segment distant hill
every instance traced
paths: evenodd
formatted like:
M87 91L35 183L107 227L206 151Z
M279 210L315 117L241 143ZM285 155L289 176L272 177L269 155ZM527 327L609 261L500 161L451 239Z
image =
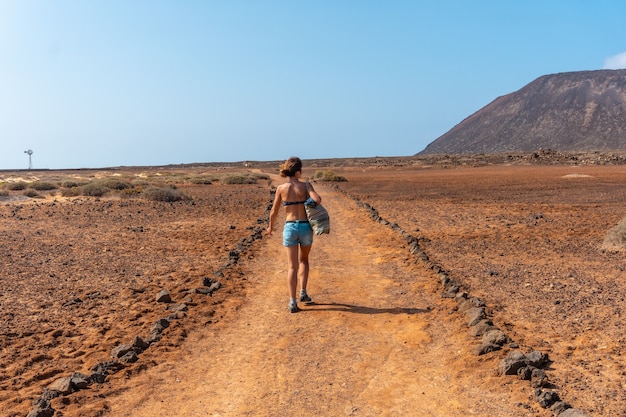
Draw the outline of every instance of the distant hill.
M500 97L467 118L427 146L419 155L518 152L531 152L541 148L562 151L601 151L626 149L626 70L599 70L595 71L571 72L542 76L516 92Z

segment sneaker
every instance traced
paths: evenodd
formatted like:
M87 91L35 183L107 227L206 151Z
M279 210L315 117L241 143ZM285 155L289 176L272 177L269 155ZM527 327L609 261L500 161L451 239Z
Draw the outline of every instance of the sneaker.
M300 310L297 304L293 302L289 302L288 307L290 313L295 313L299 311L301 311Z
M310 302L312 301L310 297L305 291L301 291L300 293L299 300L302 302Z

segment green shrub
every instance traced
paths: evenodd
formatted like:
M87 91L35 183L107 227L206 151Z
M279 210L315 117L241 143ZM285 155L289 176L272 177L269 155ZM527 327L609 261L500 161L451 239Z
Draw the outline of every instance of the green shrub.
M312 179L321 180L319 181L340 182L344 182L348 180L344 177L339 175L330 170L325 171L323 170L317 170L312 177Z
M149 187L143 191L146 198L153 201L170 202L180 201L186 198L183 192L175 188L169 187Z
M16 182L7 183L6 185L7 190L18 191L26 189L27 185L27 183L22 181L18 181Z
M36 181L29 184L28 187L38 191L42 191L53 190L58 188L57 185L49 182L40 181Z

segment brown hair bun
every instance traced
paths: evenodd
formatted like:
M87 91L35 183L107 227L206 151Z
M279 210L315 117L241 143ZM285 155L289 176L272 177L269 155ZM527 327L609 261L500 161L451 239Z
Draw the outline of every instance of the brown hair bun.
M282 164L280 171L280 175L283 177L291 177L295 176L296 172L301 171L302 167L302 163L299 157L291 157Z

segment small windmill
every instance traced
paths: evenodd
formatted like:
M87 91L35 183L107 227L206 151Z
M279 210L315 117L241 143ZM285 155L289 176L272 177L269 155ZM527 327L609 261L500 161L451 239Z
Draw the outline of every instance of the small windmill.
M28 169L30 170L32 167L32 157L33 151L30 149L26 150L28 151L24 151L24 153L28 154L29 160L29 165Z

